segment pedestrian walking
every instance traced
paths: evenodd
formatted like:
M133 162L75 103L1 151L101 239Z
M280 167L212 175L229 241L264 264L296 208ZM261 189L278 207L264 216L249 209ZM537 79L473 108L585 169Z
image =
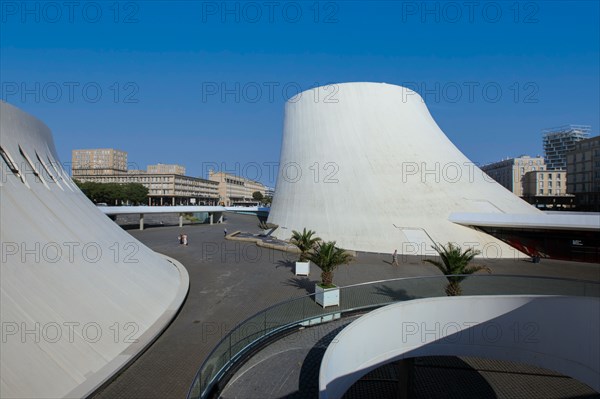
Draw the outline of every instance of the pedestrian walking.
M183 245L183 236L184 235L180 234L178 236L178 241L180 245Z
M187 234L183 234L182 237L182 241L183 245L187 246L188 244L188 236Z
M397 253L397 249L396 248L392 256L392 266L399 266Z
M225 227L224 232L224 237L228 236L227 235L227 230Z

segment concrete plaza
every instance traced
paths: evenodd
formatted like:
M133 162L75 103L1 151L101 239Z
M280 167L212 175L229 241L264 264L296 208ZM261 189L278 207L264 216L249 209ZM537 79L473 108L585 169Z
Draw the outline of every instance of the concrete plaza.
M130 234L155 251L177 259L187 268L190 278L190 289L188 297L175 320L147 351L103 389L96 394L94 398L185 398L201 363L223 336L244 319L269 306L287 299L312 293L315 283L319 278L319 270L314 267L308 277L296 277L293 272L295 255L259 247L253 243L224 240L224 227L230 233L237 230L259 232L258 220L255 216L228 214L225 224L149 228L143 231L131 230ZM371 254L359 253L355 261L347 266L341 266L335 274L334 282L341 286L370 281L404 277L441 275L435 266L423 262L421 257L402 257L400 266L391 266L391 254ZM535 264L523 259L484 260L494 274L507 274L573 278L600 282L600 265L547 260ZM179 245L177 237L182 231L189 235L188 247Z

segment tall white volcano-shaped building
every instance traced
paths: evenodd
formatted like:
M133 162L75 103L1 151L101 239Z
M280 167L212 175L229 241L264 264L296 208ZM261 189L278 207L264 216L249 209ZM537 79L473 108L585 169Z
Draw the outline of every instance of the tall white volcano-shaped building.
M431 254L431 244L453 242L463 246L474 246L489 257L514 257L515 250L487 234L448 221L450 213L464 212L536 214L540 212L495 182L465 157L442 132L430 114L422 98L415 92L400 86L375 83L346 83L303 92L288 101L285 108L284 128L279 174L269 220L279 226L275 233L278 238L287 239L293 230L312 229L323 239L334 240L343 248L362 251L391 253L395 249L404 254Z
M99 211L76 186L59 162L50 130L40 121L12 106L0 101L0 236L2 261L0 271L0 318L3 338L0 344L0 398L34 398L87 397L150 344L172 319L185 299L189 285L188 273L178 262L162 257L139 242Z

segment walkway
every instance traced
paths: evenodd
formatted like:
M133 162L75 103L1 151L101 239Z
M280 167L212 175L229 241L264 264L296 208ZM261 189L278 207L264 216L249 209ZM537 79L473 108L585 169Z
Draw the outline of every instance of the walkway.
M499 398L576 398L599 399L600 395L583 383L549 370L512 362L476 358L435 356L414 359L414 367L412 371L412 380L409 384L409 391L413 399L449 398L464 399ZM319 365L329 344L342 329L356 318L347 318L341 320L303 329L273 343L256 353L234 374L220 395L221 399L293 399L318 398ZM349 389L343 399L375 398L380 399L396 399L399 380L396 364L388 364L370 372Z
M171 325L141 357L100 392L94 398L185 398L195 375L203 360L223 336L240 321L273 304L289 298L301 296L312 291L320 274L314 268L308 278L293 276L294 255L259 247L252 243L224 240L224 226L230 233L237 230L259 232L256 216L228 214L225 224L154 228L142 231L131 230L132 235L154 250L177 259L187 268L190 278L190 293L178 316ZM407 257L398 268L391 266L391 254L384 255L359 253L355 263L339 268L335 275L335 282L341 286L362 282L403 277L440 274L434 266L422 263L420 257ZM494 260L486 262L494 273L567 277L600 281L600 269L599 265L544 260L539 265L521 260ZM188 234L190 246L186 247L178 246L177 235L182 231Z

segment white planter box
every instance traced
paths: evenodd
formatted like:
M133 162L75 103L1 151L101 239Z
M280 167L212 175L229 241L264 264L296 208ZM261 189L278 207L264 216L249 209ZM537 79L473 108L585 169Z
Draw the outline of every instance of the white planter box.
M323 288L316 284L315 287L315 301L323 307L334 306L339 306L340 298L340 291L338 287L330 288Z
M295 275L304 275L308 276L310 272L310 262L298 262L298 260L295 264Z

